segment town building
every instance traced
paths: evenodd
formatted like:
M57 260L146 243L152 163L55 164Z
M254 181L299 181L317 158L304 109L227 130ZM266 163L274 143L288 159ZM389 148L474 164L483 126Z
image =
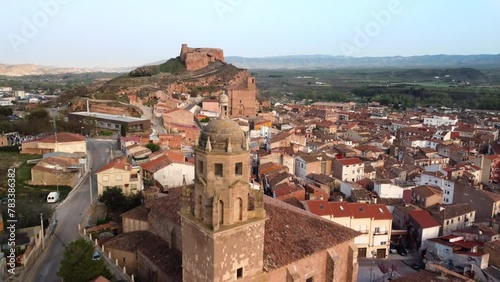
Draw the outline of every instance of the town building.
M127 162L126 158L117 158L102 167L96 172L97 178L97 187L99 197L103 192L111 188L120 188L125 195L135 194L143 190L142 169L138 166L134 166Z
M333 177L340 179L343 181L349 181L353 182L358 181L364 178L364 162L357 158L347 158L343 159L334 159L333 164Z
M82 135L70 133L58 133L44 138L33 140L27 141L22 143L22 147L21 154L33 154L42 155L48 153L54 152L71 153L80 153L87 154L86 143L86 138Z
M307 211L344 226L362 233L353 240L358 249L358 257L366 257L387 258L393 217L385 205L379 204L354 203L340 202L328 202L324 200L317 200L313 201L305 201L304 206Z
M122 127L124 127L127 133L132 132L148 132L151 128L151 122L149 119L145 119L134 117L119 115L114 115L102 113L90 112L72 112L67 115L69 121L81 125L83 130L86 132L93 132L98 128L108 130L122 132Z

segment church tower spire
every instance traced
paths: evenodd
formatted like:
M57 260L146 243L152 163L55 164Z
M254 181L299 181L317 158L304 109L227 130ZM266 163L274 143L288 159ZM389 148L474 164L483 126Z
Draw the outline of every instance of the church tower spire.
M196 178L192 195L183 191L183 207L181 211L182 230L183 242L183 281L234 281L240 278L251 277L263 273L263 254L265 213L263 199L263 191L253 189L250 183L250 158L247 137L236 122L224 117L224 108L221 107L221 119L212 120L202 131L199 140L199 144L195 149ZM199 264L199 257L205 257L203 263ZM235 264L234 257L240 258ZM189 201L189 208L184 206Z

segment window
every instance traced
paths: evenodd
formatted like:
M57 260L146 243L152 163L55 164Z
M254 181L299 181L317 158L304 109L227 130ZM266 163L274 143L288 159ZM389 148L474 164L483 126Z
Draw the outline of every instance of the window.
M204 170L203 169L203 161L199 160L198 163L198 173L203 174Z
M237 271L237 279L239 279L243 278L243 268L238 268Z
M449 220L447 220L446 223L447 226L449 224Z
M381 241L380 245L386 245L386 241Z
M104 182L108 182L109 180L109 176L107 175L103 175L102 178L103 183Z
M136 190L137 188L137 184L131 184L131 190Z
M217 162L214 166L214 172L215 176L221 176L222 178L223 174L223 164L217 164Z
M376 234L380 233L380 227L375 227L375 234Z
M240 163L236 163L235 166L235 175L242 175L242 170L243 170L242 166L242 162L238 162Z
M451 224L453 224L454 220L453 218L451 221Z
M121 174L117 174L116 176L115 174L115 180L120 181L122 180L122 175Z
M306 279L306 282L313 282L313 277L310 277Z

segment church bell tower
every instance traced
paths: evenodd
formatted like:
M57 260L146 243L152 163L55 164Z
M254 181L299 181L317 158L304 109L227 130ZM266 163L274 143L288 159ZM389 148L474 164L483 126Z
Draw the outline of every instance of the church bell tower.
M195 179L194 190L183 186L181 212L183 267L183 281L233 281L240 280L245 281L265 275L263 271L263 255L265 214L262 189L254 189L250 183L250 167L249 140L237 123L227 118L227 96L222 93L219 101L221 108L221 118L211 121L202 131L199 139L199 143L195 148Z

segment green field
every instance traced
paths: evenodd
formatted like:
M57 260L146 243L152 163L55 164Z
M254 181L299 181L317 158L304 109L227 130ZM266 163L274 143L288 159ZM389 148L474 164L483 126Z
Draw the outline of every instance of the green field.
M53 191L57 191L57 186L38 186L28 185L27 181L31 180L31 170L32 166L25 161L29 160L38 159L42 156L34 155L26 155L13 152L0 152L0 195L3 199L7 193L7 172L9 168L14 167L16 168L16 198L36 199L37 201L44 202L47 194ZM65 198L68 195L72 188L67 186L59 186L59 190L61 194L61 200Z
M489 110L500 110L500 68L477 69L473 68L416 69L383 68L377 69L328 69L306 70L252 70L252 74L256 79L261 98L268 99L272 102L288 103L294 101L304 101L308 102L321 101L332 101L341 102L345 101L368 102L374 101L379 102L383 105L395 105L402 109L409 107L426 105Z

